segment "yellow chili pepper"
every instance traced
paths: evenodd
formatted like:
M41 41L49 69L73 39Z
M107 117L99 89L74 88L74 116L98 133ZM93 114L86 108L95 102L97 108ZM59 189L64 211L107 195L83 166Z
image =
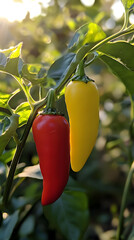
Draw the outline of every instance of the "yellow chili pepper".
M69 117L70 125L70 154L71 164L72 170L76 172L80 170L84 165L88 158L93 148L98 134L99 118L99 95L98 90L95 83L93 81L89 81L86 83L82 81L77 81L75 80L70 82L67 86L65 90L65 100Z

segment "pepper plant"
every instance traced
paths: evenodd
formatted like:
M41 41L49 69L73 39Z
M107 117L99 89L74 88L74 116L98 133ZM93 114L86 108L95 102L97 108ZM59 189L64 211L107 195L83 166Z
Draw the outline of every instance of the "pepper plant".
M23 44L21 43L8 49L0 50L0 71L10 75L18 82L19 88L10 94L0 93L1 130L0 141L0 160L8 168L6 180L3 176L0 188L0 214L1 234L2 238L9 239L12 237L13 230L22 223L18 219L20 214L19 210L12 214L7 226L3 217L5 212L10 215L10 208L7 207L13 197L16 189L23 181L25 176L32 174L32 170L36 169L39 174L38 178L42 179L38 165L33 167L27 174L24 172L18 174L16 170L34 120L39 112L46 107L50 88L52 88L57 99L64 95L66 85L76 77L76 69L82 65L83 69L91 65L96 61L100 60L104 62L109 69L122 81L126 88L131 101L131 138L133 142L134 101L133 103L134 87L134 62L133 60L134 52L133 38L129 38L134 31L134 25L130 25L128 21L129 17L129 13L133 10L134 2L133 0L122 0L125 10L123 27L117 32L106 37L106 34L98 24L90 22L80 27L75 33L73 38L71 39L66 52L51 65L47 71L41 64L34 65L25 63L22 58L21 53ZM60 229L65 238L68 239L82 239L84 230L87 226L88 218L87 206L88 206L86 195L83 191L78 195L78 189L75 191L71 190L71 179L67 190L63 194L62 199L70 204L70 199L72 199L71 206L76 212L76 228L74 227L73 231L78 233L72 238L71 233L67 234L62 230ZM123 223L123 215L126 204L128 191L132 178L134 167L133 161L132 161L126 182L123 194L120 213L120 217L118 226L116 239L118 240L123 239L124 224ZM17 106L15 109L11 107L11 102L22 90L25 95L26 101ZM7 153L5 149L12 137L16 146ZM82 210L83 224L81 227L77 221L77 210ZM37 85L39 99L36 101L32 94L32 87ZM48 218L54 213L53 205L50 210L50 206L44 209ZM40 196L36 196L32 203L33 205L40 200ZM75 206L76 199L80 202L80 206ZM42 97L42 89L46 93L45 97ZM125 36L125 40L120 40L120 38ZM19 131L23 125L24 131ZM94 101L94 97L93 95L91 100ZM23 207L20 212L23 213ZM17 226L17 220L19 223ZM9 167L10 160L11 162Z

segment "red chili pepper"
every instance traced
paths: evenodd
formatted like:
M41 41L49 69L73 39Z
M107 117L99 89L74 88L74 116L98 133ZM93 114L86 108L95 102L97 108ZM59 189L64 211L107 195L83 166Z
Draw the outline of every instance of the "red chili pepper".
M67 183L69 177L70 159L70 155L69 132L69 125L67 121L63 116L59 115L49 115L41 115L37 116L33 123L32 129L37 151L39 158L40 167L43 178L43 185L42 200L41 198L42 205L47 205L52 203L58 199L62 193Z

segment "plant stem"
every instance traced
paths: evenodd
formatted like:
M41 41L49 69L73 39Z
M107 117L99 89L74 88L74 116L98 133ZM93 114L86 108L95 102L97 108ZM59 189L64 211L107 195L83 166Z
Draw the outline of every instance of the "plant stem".
M42 98L42 88L43 87L39 86L39 100L43 99Z
M91 48L90 52L92 52L98 49L103 45L108 42L124 35L130 34L130 33L134 32L134 24L130 26L129 27L122 31L120 31L106 38L97 44L92 48Z
M132 177L134 170L134 162L133 162L129 171L125 185L122 199L120 212L119 223L117 231L117 236L116 240L120 240L122 239L121 236L123 229L123 224L124 220L123 217L124 211L126 204L128 192L131 182Z
M84 68L84 60L80 61L80 62L76 70L76 75L80 75L78 76L83 77L85 75Z
M19 219L19 220L16 225L14 229L10 238L10 240L14 240L14 236L18 236L18 232L21 226L25 220L28 216L29 215L30 215L33 209L34 209L40 198L39 196L38 198L36 198L33 202L28 205L27 206L24 212L22 214L22 211Z
M128 23L129 19L129 9L126 9L124 15L124 22L123 26L121 30L122 31L127 28Z
M35 102L31 95L29 91L29 87L25 85L24 86L23 79L21 78L17 77L15 78L18 82L26 97L28 102L30 105L31 109L33 109L33 105Z
M9 199L10 199L13 194L17 188L17 187L21 185L21 183L25 180L24 176L22 179L21 177L12 189L11 194L10 192Z
M20 84L21 87L24 92L28 102L29 102L29 103L31 107L32 110L33 106L33 105L35 101L33 99L29 92L29 90L28 86L26 86L22 84Z

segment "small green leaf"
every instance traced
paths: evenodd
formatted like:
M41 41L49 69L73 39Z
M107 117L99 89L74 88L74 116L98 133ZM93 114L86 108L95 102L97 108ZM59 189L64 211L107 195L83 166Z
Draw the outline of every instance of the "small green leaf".
M14 51L12 51L9 57L11 59L20 57L21 53L22 46L22 42L20 43L16 46L16 47Z
M23 172L19 173L18 176L19 177L27 177L31 178L40 179L42 180L43 178L41 173L39 164L37 164L37 165L24 168Z
M19 43L18 45L10 47L9 49L0 50L0 53L3 53L6 57L10 57L11 54L15 51L16 52L17 47L19 50L19 54L20 52L21 47L20 49L21 46L22 48L22 43ZM13 55L12 54L12 56L13 56ZM18 55L17 54L17 56L18 56Z
M58 200L54 203L50 205L44 207L44 213L49 222L50 225L52 229L56 229L57 230L68 240L73 239L77 240L82 239L82 236L88 224L89 217L88 206L88 202L86 194L82 192L76 191L65 191Z
M10 118L10 124L8 128L0 137L0 155L2 154L6 146L11 138L11 137L16 136L16 129L18 128L19 120L19 115L15 114L13 114Z
M0 162L3 162L5 164L11 161L12 161L13 157L15 153L16 148L15 150L15 148L4 152L0 157Z
M19 211L15 211L14 213L5 219L2 226L0 230L0 240L10 240L10 238L12 234L18 220L19 215Z
M19 127L20 127L26 124L30 114L31 110L30 106L28 102L26 102L21 104L15 109L15 113L19 115L20 116L19 119Z
M20 77L21 69L22 71L23 62L20 56L21 54L22 43L20 43L14 47L12 47L8 49L4 50L0 50L1 57L0 58L0 71L7 73L13 76Z
M91 47L95 45L93 44L105 38L106 36L106 35L102 30L100 26L94 23L88 23L79 28L76 32L74 36L70 42L68 46L69 50L74 51L76 52L78 49L82 47L82 45L89 44L91 44Z
M129 9L132 8L133 3L134 5L134 0L122 0L123 6L124 4L125 9Z

